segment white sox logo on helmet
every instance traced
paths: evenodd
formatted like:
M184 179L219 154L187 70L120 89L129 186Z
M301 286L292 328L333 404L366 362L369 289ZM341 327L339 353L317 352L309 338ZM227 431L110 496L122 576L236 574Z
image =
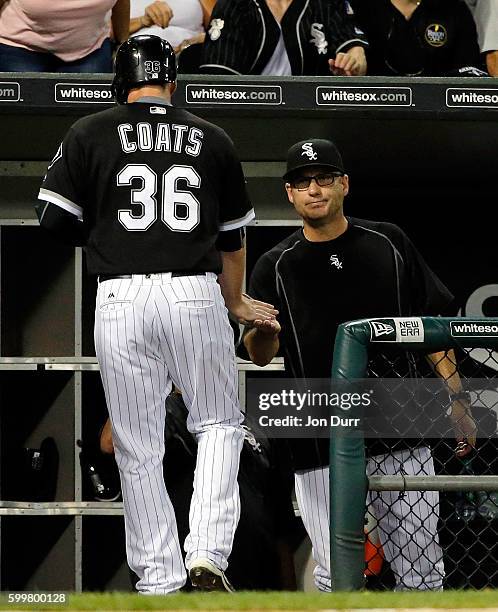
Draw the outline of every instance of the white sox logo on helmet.
M310 160L314 161L318 159L317 153L314 151L312 143L304 143L302 146L302 154L300 155L307 155Z

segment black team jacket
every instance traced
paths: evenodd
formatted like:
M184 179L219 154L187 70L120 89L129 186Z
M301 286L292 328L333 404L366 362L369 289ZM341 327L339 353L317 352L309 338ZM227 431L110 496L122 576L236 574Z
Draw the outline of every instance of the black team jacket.
M272 56L280 36L280 28L264 0L218 0L213 12L204 48L200 67L202 72L217 74L260 74ZM345 52L356 45L365 47L369 44L364 34L356 25L348 3L343 0L293 0L280 23L293 75L330 75L328 60L340 52Z

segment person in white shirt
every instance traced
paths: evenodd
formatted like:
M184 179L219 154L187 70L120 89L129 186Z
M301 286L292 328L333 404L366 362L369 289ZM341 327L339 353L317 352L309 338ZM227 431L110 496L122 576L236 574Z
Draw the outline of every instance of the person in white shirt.
M204 43L205 33L208 26L212 10L217 0L156 0L152 2L148 0L131 0L130 11L130 35L149 34L158 36L168 41L173 47L176 54L191 44Z
M466 0L473 14L476 23L480 50L485 56L487 70L491 76L498 77L498 0Z

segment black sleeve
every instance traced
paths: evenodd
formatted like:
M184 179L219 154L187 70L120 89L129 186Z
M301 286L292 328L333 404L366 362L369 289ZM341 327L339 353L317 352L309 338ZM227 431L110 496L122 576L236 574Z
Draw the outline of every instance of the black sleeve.
M243 227L255 218L255 214L246 189L246 184L241 164L237 156L233 143L224 132L224 145L221 149L220 168L221 173L220 194L219 226L220 232L236 229Z
M211 19L203 47L200 68L200 72L212 74L245 74L249 72L250 63L250 53L251 45L244 41L250 31L255 36L250 15L241 7L239 3L232 0L218 0L212 12Z
M83 219L83 211L85 196L85 186L88 176L85 167L85 160L83 148L73 128L71 128L62 142L48 168L38 195L40 200L54 204L79 219Z
M411 308L413 316L453 316L455 307L455 298L449 290L429 267L422 256L418 251L409 238L397 227L402 237L403 243L403 255L407 268Z
M280 302L276 288L276 282L275 267L273 259L268 254L264 254L257 262L251 274L247 293L251 297L258 300L273 304L275 308L281 312ZM238 356L244 359L250 360L243 342L240 342L237 351ZM280 353L282 346L282 333L279 337L280 343ZM244 335L250 330L245 328Z
M55 236L60 242L74 246L83 246L86 242L83 222L73 214L49 202L39 202L35 207L36 212L41 226Z
M244 246L245 232L245 228L238 228L240 229L229 230L221 232L220 233L216 242L216 248L220 251L228 252L232 252L240 250Z
M347 0L329 0L330 4L329 9L329 20L328 29L331 34L330 39L335 42L335 47L332 45L329 52L335 56L338 52L347 52L351 47L358 46L368 47L367 37L358 24L351 6Z
M479 49L476 26L473 18L471 12L463 0L459 0L455 5L455 22L457 29L457 34L454 49L454 54L452 62L452 70L456 70L463 67L478 67L480 63Z
M276 285L276 276L273 258L268 253L261 256L256 263L250 277L248 293L252 298L273 304L277 310L281 310L279 302L280 302L277 292Z

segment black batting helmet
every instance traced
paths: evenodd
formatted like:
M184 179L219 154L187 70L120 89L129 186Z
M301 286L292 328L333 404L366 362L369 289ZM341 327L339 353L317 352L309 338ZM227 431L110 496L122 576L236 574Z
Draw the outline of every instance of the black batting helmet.
M126 104L129 90L145 84L161 84L175 82L177 73L175 53L171 45L161 37L150 35L141 35L131 38L121 44L116 53L114 66L115 74L112 85L112 92L119 104Z

